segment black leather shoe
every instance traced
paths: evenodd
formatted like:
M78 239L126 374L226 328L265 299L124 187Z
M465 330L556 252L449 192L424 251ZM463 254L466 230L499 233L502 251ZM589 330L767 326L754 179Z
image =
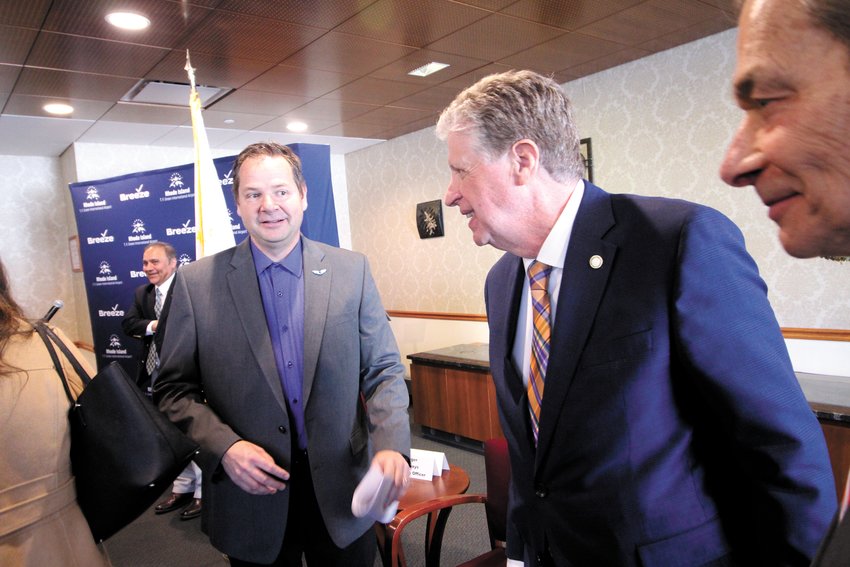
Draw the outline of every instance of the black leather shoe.
M173 511L186 505L193 497L193 493L172 493L167 499L156 505L155 510L155 514L162 514Z
M200 516L202 509L202 499L198 499L196 498L181 512L180 517L181 520L188 520Z

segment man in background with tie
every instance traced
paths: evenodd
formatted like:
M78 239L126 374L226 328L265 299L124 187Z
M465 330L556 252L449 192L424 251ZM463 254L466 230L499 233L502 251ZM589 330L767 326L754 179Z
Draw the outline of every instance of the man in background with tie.
M170 289L177 266L176 251L170 244L163 242L156 242L146 245L143 254L143 270L150 283L138 287L134 293L134 302L121 324L126 335L142 340L143 346L136 382L147 396L151 397L151 388L159 372L159 355L161 351L164 334L164 327L171 301ZM202 477L200 468L192 461L175 481L172 493L167 499L156 506L155 513L160 514L186 507L181 513L181 519L190 519L200 516L202 505Z
M436 134L447 142L451 178L444 201L466 215L475 242L507 251L488 274L485 290L490 337L490 363L503 431L509 443L512 471L506 555L516 564L636 566L807 565L835 509L834 487L824 438L797 382L763 282L736 226L718 211L686 201L608 193L582 179L584 169L570 103L556 82L526 70L487 77L458 95L440 117Z

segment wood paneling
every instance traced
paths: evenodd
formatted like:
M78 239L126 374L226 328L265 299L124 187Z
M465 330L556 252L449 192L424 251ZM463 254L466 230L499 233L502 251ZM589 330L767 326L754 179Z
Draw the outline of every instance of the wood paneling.
M490 373L472 371L413 363L411 367L411 379L414 421L421 425L482 442L493 437L503 437L499 424L495 398L495 391Z
M823 430L829 452L833 473L835 478L836 498L839 499L843 493L850 467L850 425L843 422L820 420L821 426Z

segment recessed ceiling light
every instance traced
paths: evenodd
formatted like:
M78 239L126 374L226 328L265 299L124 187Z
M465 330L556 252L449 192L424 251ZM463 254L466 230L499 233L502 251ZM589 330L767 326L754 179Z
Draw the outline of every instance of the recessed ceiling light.
M128 12L113 12L106 15L105 19L112 25L122 29L135 31L147 28L150 24L150 20L144 16L136 13Z
M73 107L67 104L61 103L51 103L43 106L43 109L47 112L51 114L60 115L66 115L70 114L74 111Z
M287 123L287 130L294 132L303 132L307 130L309 126L305 123L300 121L295 121Z
M235 120L233 119L226 119L222 121L224 122L222 123L227 124L234 124L235 122Z
M408 75L423 77L430 75L450 66L451 65L443 63L435 62L430 62L409 72Z

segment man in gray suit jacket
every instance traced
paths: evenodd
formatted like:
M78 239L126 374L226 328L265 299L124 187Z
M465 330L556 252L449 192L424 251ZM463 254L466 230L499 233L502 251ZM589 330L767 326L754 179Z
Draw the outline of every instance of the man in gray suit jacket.
M372 565L376 547L370 518L355 518L351 512L352 492L370 467L377 467L392 487L385 503L398 499L407 487L409 446L408 397L398 351L365 256L308 240L299 233L308 199L299 159L289 148L271 143L249 145L237 158L234 167L234 190L238 212L251 237L235 247L182 268L176 279L159 376L153 395L162 410L202 447L198 457L205 479L202 525L214 546L230 556L232 565L301 565L302 554L312 565Z

